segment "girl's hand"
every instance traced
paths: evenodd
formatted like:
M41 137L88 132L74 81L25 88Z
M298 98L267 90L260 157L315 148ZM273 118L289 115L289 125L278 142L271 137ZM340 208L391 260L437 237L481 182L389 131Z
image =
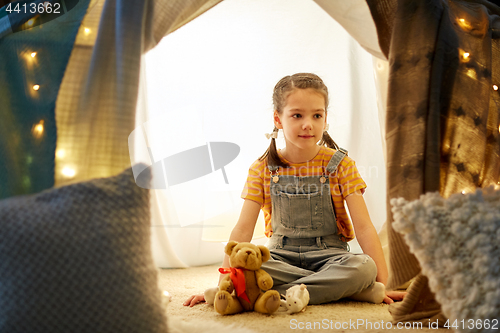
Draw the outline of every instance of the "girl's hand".
M403 300L406 294L406 292L398 291L386 291L386 297L385 297L383 302L387 304L390 304L396 302L394 301L399 301Z
M188 306L192 307L197 304L205 301L204 294L201 294L197 295L193 295L186 300L183 304L184 306Z

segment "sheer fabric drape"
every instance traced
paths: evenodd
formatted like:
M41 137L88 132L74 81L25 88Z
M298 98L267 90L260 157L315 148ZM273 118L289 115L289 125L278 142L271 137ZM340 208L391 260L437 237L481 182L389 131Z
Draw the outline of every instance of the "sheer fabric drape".
M55 170L55 185L59 186L96 177L105 177L119 172L130 165L128 138L135 125L135 112L137 101L141 58L143 53L155 46L161 38L199 15L221 0L163 0L130 1L126 0L95 0L91 4L83 21L60 88L56 104L57 140L57 148ZM72 170L70 177L64 168Z
M204 240L227 240L230 232L237 220L242 201L239 197L250 165L265 151L270 142L263 135L273 129L271 97L274 85L283 75L304 71L315 72L323 78L330 90L329 131L338 144L349 150L368 186L365 198L377 229L381 231L385 218L385 170L378 116L372 56L357 44L337 22L313 2L293 1L253 1L225 1L185 27L168 36L145 56L145 107L148 111L148 123L140 130L147 136L155 161L216 141L233 142L241 148L238 157L224 168L230 184L225 184L221 171L216 171L203 177L163 190L155 190L159 215L153 222L154 253L160 267L167 267L173 262L186 265L197 265L221 260L222 245L209 243ZM354 251L361 251L355 242L350 243ZM280 133L278 146L282 147L284 142ZM219 212L214 206L222 204Z
M96 177L103 177L118 173L133 162L142 160L150 164L156 159L155 155L135 148L131 161L129 139L130 132L151 120L151 112L135 114L135 110L150 109L150 101L139 93L139 83L141 79L141 63L144 53L154 47L163 37L215 5L220 1L150 1L132 2L117 0L93 2L85 18L63 80L56 105L56 117L58 129L57 150L65 154L56 154L55 182L57 186ZM295 23L289 20L290 25L285 29L277 24L274 31L260 31L263 36L276 32L292 40L293 52L287 51L287 55L273 58L273 51L281 44L279 34L274 44L267 49L261 48L257 56L246 63L228 63L229 71L247 67L251 63L262 64L267 60L266 67L261 68L270 78L266 81L253 73L232 82L228 93L246 91L265 100L257 110L245 108L238 110L236 106L217 105L223 119L257 112L252 118L257 120L254 127L237 126L233 128L213 114L207 113L204 118L217 118L219 122L200 123L209 134L202 138L208 141L235 141L242 148L239 157L226 170L231 186L221 197L233 202L234 211L228 213L232 222L236 219L239 196L248 166L265 150L268 143L262 134L272 130L270 96L275 82L284 75L300 71L313 71L324 77L331 90L331 98L339 102L330 112L330 133L343 146L347 148L362 170L369 187L366 197L376 226L380 230L385 217L383 206L385 175L373 81L372 60L322 9L312 2L306 4L308 11L320 16L322 22L332 22L341 30L328 34L323 33L311 38L302 34L294 40L289 31ZM204 264L220 260L221 244L202 242L202 238L216 229L198 228L180 219L171 207L176 205L180 196L165 192L154 194L152 231L155 257L160 267L179 267ZM278 22L294 13L288 3L276 1L277 7L271 12L262 10L256 15ZM317 51L318 44L336 48L335 35L342 35L343 51L331 51L328 55ZM188 88L192 98L204 98L194 79ZM243 29L257 34L262 27L253 26L250 20ZM300 54L298 62L287 61L286 57L293 53ZM246 10L235 7L232 15L236 19ZM247 141L228 140L226 136L247 137ZM72 177L66 177L63 171L66 167L75 171ZM239 88L239 82L251 82L254 86ZM183 48L167 51L184 56ZM183 140L163 142L167 146L174 146ZM217 128L219 135L210 134L207 128ZM205 225L220 225L219 221L205 221ZM153 88L146 79L144 89L148 91ZM192 75L195 63L185 74ZM238 105L246 105L246 100L240 98ZM194 132L188 125L184 134ZM213 173L206 178L216 177L222 174ZM242 133L247 128L252 128L251 133ZM308 66L302 66L304 59L309 61ZM230 52L231 42L224 47ZM230 7L237 2L227 1ZM225 229L232 226L224 222ZM217 216L212 213L207 220ZM179 127L173 123L168 123L172 127ZM171 94L177 93L174 87ZM162 93L168 95L169 89ZM247 94L246 99L253 98Z

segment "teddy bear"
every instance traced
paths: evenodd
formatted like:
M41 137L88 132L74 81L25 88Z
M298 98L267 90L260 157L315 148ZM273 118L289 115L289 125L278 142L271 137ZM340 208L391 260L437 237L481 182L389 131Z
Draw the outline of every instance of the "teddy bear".
M260 268L263 263L270 259L270 252L268 248L261 245L257 246L251 243L245 242L239 243L235 241L230 241L225 247L225 252L229 257L230 268L220 268L219 272L227 275L223 277L219 284L219 289L214 298L214 307L217 312L222 315L234 314L246 311L254 311L266 314L273 314L280 306L280 296L277 290L270 290L273 285L273 281L270 275Z
M310 298L309 293L305 284L299 284L301 285L296 285L287 289L285 297L286 300L281 300L281 308L288 314L298 313L299 312L304 311L309 302Z

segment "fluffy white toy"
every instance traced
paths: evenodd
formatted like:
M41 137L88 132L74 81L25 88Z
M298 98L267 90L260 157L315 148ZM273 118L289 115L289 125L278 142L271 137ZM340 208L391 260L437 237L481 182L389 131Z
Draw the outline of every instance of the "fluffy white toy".
M214 303L216 293L220 290L219 289L218 287L212 287L214 288L209 288L205 290L204 294L205 302L209 305L213 305Z
M309 302L310 298L308 290L306 285L302 284L291 287L286 291L286 295L282 295L287 299L285 300L281 300L280 308L278 311L282 314L292 314L304 311ZM214 304L215 295L218 290L218 286L214 288L209 288L205 290L204 295L206 303L210 305Z
M162 302L164 307L166 307L170 302L172 297L171 296L169 292L165 290L162 293Z
M310 298L308 290L306 285L302 284L301 285L297 285L287 289L285 296L286 300L281 300L281 309L288 314L298 313L299 312L304 311L309 302Z

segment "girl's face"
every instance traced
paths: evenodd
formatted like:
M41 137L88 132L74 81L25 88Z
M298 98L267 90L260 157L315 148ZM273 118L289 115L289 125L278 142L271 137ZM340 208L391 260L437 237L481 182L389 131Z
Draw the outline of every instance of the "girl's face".
M305 89L294 89L288 96L281 116L276 110L274 113L274 121L277 128L283 130L285 138L287 151L305 152L309 150L315 150L318 148L317 143L322 137L326 124L326 119L325 100L322 94L311 88Z

